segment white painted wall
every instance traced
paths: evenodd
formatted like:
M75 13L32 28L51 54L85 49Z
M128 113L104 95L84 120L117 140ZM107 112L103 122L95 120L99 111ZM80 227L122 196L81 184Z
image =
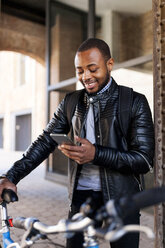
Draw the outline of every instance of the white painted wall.
M21 71L20 62L20 53L2 51L0 54L0 84L1 88L0 93L0 116L4 118L4 125L3 129L4 141L4 150L13 150L15 142L15 116L21 114L32 113L32 140L34 140L42 131L46 124L46 86L45 67L30 57L26 57L27 63L27 67L25 72L26 80L25 84L21 84L20 79L20 69Z
M118 84L127 86L133 88L134 90L143 94L146 96L150 106L152 112L153 114L153 75L150 73L146 73L138 71L136 71L128 69L120 69L112 71L112 76Z
M149 103L153 115L153 75L150 73L141 72L128 69L120 69L112 71L111 75L117 83L118 84L127 86L132 88L136 91L145 95ZM79 89L83 88L81 83L79 81L77 84L77 89Z

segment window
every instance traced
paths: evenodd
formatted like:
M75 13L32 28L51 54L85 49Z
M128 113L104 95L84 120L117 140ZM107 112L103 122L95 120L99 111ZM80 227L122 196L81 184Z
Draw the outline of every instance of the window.
M3 148L3 126L4 122L3 118L0 118L0 148Z
M30 58L31 57L20 54L19 57L19 61L20 65L19 68L19 72L20 76L19 85L22 85L28 83L29 79L30 81L30 75L29 77L30 73L29 74L30 70Z

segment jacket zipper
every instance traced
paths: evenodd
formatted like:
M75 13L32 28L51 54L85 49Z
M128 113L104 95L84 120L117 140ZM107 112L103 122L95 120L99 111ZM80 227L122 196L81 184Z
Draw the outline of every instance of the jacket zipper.
M99 112L98 110L99 116L98 115L99 120L99 127L100 141L100 145L102 145L102 134L100 124L100 106L99 101L97 102L98 108ZM104 172L106 184L107 191L109 200L110 200L110 194L108 184L108 178L107 173L105 168L104 167Z
M138 180L134 174L133 176L138 184L140 192L141 191L143 190L143 189L140 182Z
M144 155L137 151L133 151L135 150L131 151L134 152L138 154L144 159L148 166L151 174L152 172L153 174L153 168L152 167L147 160Z
M108 195L109 201L110 199L110 194L108 185L108 181L106 169L104 167L104 172L106 183L106 184Z

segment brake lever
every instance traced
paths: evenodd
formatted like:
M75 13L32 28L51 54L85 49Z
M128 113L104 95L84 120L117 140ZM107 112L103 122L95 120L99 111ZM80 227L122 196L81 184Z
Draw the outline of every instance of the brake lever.
M148 238L153 239L154 239L155 236L151 228L147 227L148 226L136 225L125 225L127 226L123 226L113 230L108 230L104 237L107 240L111 242L113 242L117 240L123 236L124 235L131 232L144 232L147 236Z

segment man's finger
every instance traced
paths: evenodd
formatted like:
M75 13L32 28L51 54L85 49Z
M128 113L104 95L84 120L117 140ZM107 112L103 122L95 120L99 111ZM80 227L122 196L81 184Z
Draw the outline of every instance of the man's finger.
M86 139L82 138L81 138L77 136L75 138L77 142L81 143L82 144L86 144L90 142Z

